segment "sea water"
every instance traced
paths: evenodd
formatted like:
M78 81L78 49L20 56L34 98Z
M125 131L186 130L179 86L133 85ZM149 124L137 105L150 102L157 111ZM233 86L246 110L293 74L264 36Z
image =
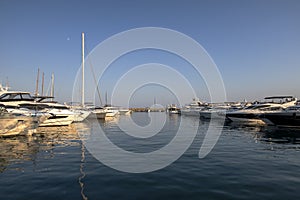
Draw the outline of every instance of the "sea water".
M155 135L148 138L134 137L119 127L118 122L130 119L140 127L145 127L154 119L149 117L149 113L134 113L130 116L121 116L107 121L90 120L67 127L53 127L49 129L45 128L30 136L23 136L8 138L0 138L0 199L90 199L300 199L300 131L250 126L233 126L229 124L214 124L221 127L221 134L211 152L204 158L199 159L199 150L207 133L210 121L202 121L197 117L193 117L155 113L159 119L163 116L165 120L163 128ZM189 138L189 133L195 127L198 133L193 139L191 144L180 158L159 170L146 173L130 173L114 169L102 162L85 145L86 139L92 134L98 134L99 126L113 144L128 152L143 153L158 151L174 139L180 126L183 126L183 130ZM134 168L139 165L123 159L113 160L117 157L112 155L111 160L121 165L128 165ZM103 146L102 141L97 141ZM183 142L187 139L182 137Z

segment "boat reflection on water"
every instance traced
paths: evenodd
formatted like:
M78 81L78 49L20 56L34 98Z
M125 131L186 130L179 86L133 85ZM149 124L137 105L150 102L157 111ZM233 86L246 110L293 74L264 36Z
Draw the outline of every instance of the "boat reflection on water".
M37 128L35 136L38 137L42 137L43 139L42 144L44 140L51 139L51 141L53 141L55 145L60 144L59 142L61 141L65 141L67 142L73 140L79 140L80 138L78 134L80 132L83 130L88 129L88 125L85 123L75 123L68 126L63 126L43 127L39 127Z
M263 129L257 134L257 139L260 141L272 143L285 143L296 144L300 144L300 129L296 129L280 128L272 127L268 127Z
M32 135L22 136L18 136L6 138L0 138L0 173L4 171L7 167L12 164L17 163L28 161L34 161L37 156L36 155L40 152L50 151L57 147L76 146L80 146L81 142L79 134L81 135L89 133L89 129L87 123L76 123L69 126L61 127L41 127L37 128L36 133Z
M34 141L32 137L18 136L20 137L10 138L0 138L0 173L4 171L11 163L13 163L21 161L29 161L33 159L35 154L40 151L39 145L38 142Z
M84 170L85 162L85 148L82 139L86 135L90 133L89 123L88 122L84 123L77 123L62 127L40 127L36 129L36 133L32 135L22 136L18 136L6 138L0 138L0 174L7 170L25 170L21 167L26 162L32 162L34 166L42 157L48 159L50 153L50 159L54 159L55 155L54 149L60 148L62 147L66 148L73 147L79 148L82 152L78 155L80 158L80 165L78 166L80 173L78 177L78 183L80 187L80 192L83 199L88 199L84 192L84 182L85 174Z
M280 144L287 145L290 147L285 147L288 148L299 148L300 140L300 128L280 128L276 126L262 126L250 124L242 124L234 123L230 122L232 123L225 123L224 127L223 128L223 133L229 133L234 132L232 133L238 132L243 133L246 135L252 135L253 138L256 143L275 144ZM280 148L285 148L284 146L281 145L277 147Z
M108 117L104 119L96 119L96 122L95 120L91 120L90 123L95 126L96 124L97 126L100 125L102 127L107 127L116 126L116 125L118 122L120 118L127 117L125 114L124 116Z

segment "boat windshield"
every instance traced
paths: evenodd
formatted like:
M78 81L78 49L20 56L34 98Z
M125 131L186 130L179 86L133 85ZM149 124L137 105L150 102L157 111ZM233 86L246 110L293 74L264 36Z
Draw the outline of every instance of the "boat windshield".
M253 105L249 106L246 108L244 109L251 110L255 110L268 111L273 111L280 110L284 109L280 106L273 106L269 104L264 104L260 105Z
M7 94L4 94L0 96L0 100L3 101L9 101L24 100L28 100L33 101L33 99L30 95L29 93L11 93Z
M255 110L260 109L258 110L270 107L271 106L267 104L265 105L252 105L245 108L247 110Z
M279 106L271 106L269 107L260 109L260 110L265 111L274 111L283 110L283 108Z
M23 101L24 99L27 100L32 100L33 98L29 95L31 94L21 94Z

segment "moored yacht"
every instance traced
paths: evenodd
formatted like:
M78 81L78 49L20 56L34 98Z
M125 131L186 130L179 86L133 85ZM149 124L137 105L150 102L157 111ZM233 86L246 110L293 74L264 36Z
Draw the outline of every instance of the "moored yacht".
M81 104L68 103L64 103L65 107L66 105L70 110L76 114L74 121L75 122L81 122L88 118L88 117L91 113L91 109L90 111L87 107L81 105Z
M198 98L194 98L192 102L189 104L185 106L181 109L181 114L185 115L196 116L200 116L200 110L204 109L207 105L206 103L201 102Z
M225 118L224 114L222 113L226 113L229 109L233 108L229 105L213 105L208 107L207 107L201 110L200 111L200 119L206 119L217 118L221 119Z
M267 97L265 98L266 102L257 102L240 110L238 110L230 112L226 112L226 117L230 119L232 122L249 124L250 125L266 125L266 122L270 124L271 124L271 122L266 120L262 120L260 116L265 113L271 113L276 111L280 111L290 106L294 105L297 101L297 99L291 96L275 96L273 97Z
M300 127L300 105L294 105L296 106L292 106L280 111L278 111L266 113L261 114L260 116L263 120L267 120L272 122L275 125L279 127Z
M98 106L88 105L85 107L90 111L90 115L87 117L90 119L105 119L106 114L106 110L102 107Z
M166 111L168 112L166 113L173 114L181 114L181 112L180 108L179 108L174 104L170 104L172 105L168 105Z
M77 121L81 121L85 119L87 117L86 113L80 112L80 110L75 110L71 109L67 106L56 102L56 101L51 100L47 100L47 99L51 99L54 97L44 96L38 96L34 97L35 101L40 107L43 106L45 107L41 110L50 114L50 117L42 123L41 122L40 126L65 126L69 125L73 122Z
M119 113L117 114L122 115L130 115L132 111L130 109L124 108L119 108Z
M117 107L109 106L111 105L108 105L104 106L104 109L106 113L106 116L104 117L114 117L119 113L119 109Z
M33 97L31 96L29 92L17 91L7 91L9 90L3 91L4 90L0 91L0 103L4 105L4 106L17 107L21 105L19 104L35 107L36 105L36 104Z
M71 124L76 118L76 114L73 112L67 109L50 108L43 110L46 111L49 115L50 113L50 117L39 125L40 127L51 126L67 126Z
M52 98L54 97L39 96L37 97L32 97L29 92L1 90L0 95L0 102L4 107L12 109L9 111L20 112L24 112L20 110L20 108L24 109L25 108L34 112L47 113L49 118L38 125L43 126L63 126L71 124L80 114L72 112L71 110L64 105L58 103L53 101L45 101L45 99ZM13 109L17 108L17 110Z

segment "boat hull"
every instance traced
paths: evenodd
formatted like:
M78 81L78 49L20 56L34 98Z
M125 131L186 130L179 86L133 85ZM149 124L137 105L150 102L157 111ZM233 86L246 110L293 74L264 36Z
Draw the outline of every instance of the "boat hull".
M279 112L275 113L267 113L262 115L261 117L265 118L271 121L274 125L284 127L300 127L300 112Z
M104 117L114 117L120 112L117 110L106 110L106 116Z
M119 110L119 115L130 115L131 114L131 110Z
M53 116L55 117L50 117L44 121L45 122L40 123L39 127L54 126L67 126L71 124L74 120L74 116Z
M245 118L233 117L226 117L233 123L239 124L252 125L259 125L263 126L267 125L266 122L261 119L251 118L253 119L249 118Z
M105 119L106 113L107 112L103 109L96 109L92 111L88 117L90 119Z
M171 110L173 111L168 111L169 114L180 114L180 111L178 110Z
M195 116L200 117L200 111L186 110L181 110L181 114L183 115L190 116Z
M73 110L74 114L75 112L74 122L81 122L85 120L90 114L91 113L90 111L80 110Z
M226 118L233 123L245 125L256 125L263 126L267 125L267 123L259 117L262 112L242 111L234 111L232 112L227 112L226 114Z
M105 119L106 116L106 112L96 112L95 114L97 119Z

